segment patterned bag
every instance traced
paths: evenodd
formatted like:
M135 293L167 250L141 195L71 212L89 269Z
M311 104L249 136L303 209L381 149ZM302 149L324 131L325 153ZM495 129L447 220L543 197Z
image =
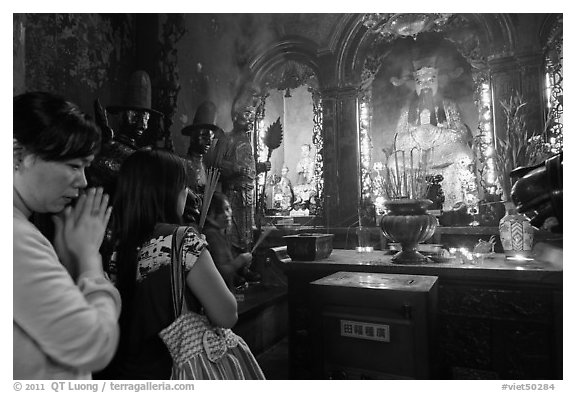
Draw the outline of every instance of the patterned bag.
M266 379L261 369L246 343L230 329L216 327L211 324L207 317L188 310L184 295L185 287L185 276L182 258L182 246L184 237L189 227L180 226L174 231L172 240L171 279L174 310L177 317L174 322L160 332L159 335L166 345L171 355L173 362L171 379L200 379L223 380L246 379Z

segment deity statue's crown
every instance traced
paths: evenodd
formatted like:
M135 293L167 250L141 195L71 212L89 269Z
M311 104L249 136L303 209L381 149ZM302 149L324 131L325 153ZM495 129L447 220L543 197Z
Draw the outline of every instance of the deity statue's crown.
M438 75L438 69L433 67L424 66L414 72L414 79L417 80L423 80L428 79L431 77L437 77Z
M234 100L232 105L231 112L233 119L235 114L240 113L246 111L255 112L260 100L260 90L254 83L248 83L241 87L236 96Z
M424 73L428 73L434 70L437 72L436 64L437 56L430 56L428 57L424 57L413 60L413 66L415 74L419 75L424 72Z

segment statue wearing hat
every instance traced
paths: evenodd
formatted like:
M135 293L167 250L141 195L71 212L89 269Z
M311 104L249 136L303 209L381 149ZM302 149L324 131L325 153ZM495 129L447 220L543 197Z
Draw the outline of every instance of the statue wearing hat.
M130 77L125 94L123 104L110 106L104 111L97 100L95 104L96 120L103 131L104 138L101 150L87 172L88 181L91 185L104 187L106 192L112 196L115 188L116 176L124 159L133 153L136 149L146 146L143 137L148 129L148 125L151 115L162 116L162 113L151 108L151 79L145 71L136 71ZM116 132L108 124L107 113L120 116L120 122Z
M221 135L225 132L215 124L217 115L216 105L210 101L206 101L201 103L197 110L192 124L183 128L181 131L182 135L189 136L190 142L187 153L188 179L189 177L188 185L196 192L202 192L206 183L206 169L204 157L210 148L215 135Z
M197 221L199 218L199 213L207 178L205 156L211 146L215 136L220 137L224 134L223 130L215 124L217 116L217 109L215 104L210 101L204 101L197 109L192 124L185 127L181 130L182 135L189 136L190 142L185 161L187 172L187 184L190 191L189 198L191 203L186 205L185 214L186 221Z
M111 114L119 114L121 117L121 125L118 135L114 138L118 141L136 149L147 145L145 142L145 134L149 131L148 126L151 115L163 116L162 113L151 108L151 82L148 73L140 70L133 73L130 78L128 84L123 104L119 105L111 105L106 108L107 112Z
M143 137L148 129L148 124L151 115L162 116L162 113L151 108L151 81L146 71L136 71L130 76L122 105L108 106L105 111L98 100L94 101L95 119L102 131L103 136L101 149L90 166L86 170L87 180L90 186L102 186L107 194L113 198L116 185L116 181L121 165L125 159L138 149L147 145L143 141ZM114 267L108 265L113 248L113 242L109 229L100 250L103 256L106 271L113 274ZM120 122L116 132L109 126L107 113L120 116Z
M214 154L218 159L217 166L220 170L220 180L223 192L227 195L233 211L233 229L230 235L231 242L242 248L248 248L252 242L254 223L255 201L255 182L257 174L270 169L270 162L260 163L255 162L252 142L250 134L254 127L256 110L260 102L260 90L255 86L249 84L239 91L233 102L231 113L233 129L224 135L214 148Z

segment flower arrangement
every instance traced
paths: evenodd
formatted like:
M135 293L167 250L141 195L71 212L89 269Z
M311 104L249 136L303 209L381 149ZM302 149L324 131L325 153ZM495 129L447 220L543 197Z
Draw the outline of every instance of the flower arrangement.
M542 134L538 134L534 131L530 132L527 128L525 118L527 111L527 103L519 92L515 92L508 101L500 101L506 117L506 129L505 136L496 138L496 147L495 167L503 201L509 201L511 190L514 182L509 173L517 167L536 165L552 155L552 148L545 135L546 131ZM548 130L548 123L553 120L549 118L546 124L545 130Z

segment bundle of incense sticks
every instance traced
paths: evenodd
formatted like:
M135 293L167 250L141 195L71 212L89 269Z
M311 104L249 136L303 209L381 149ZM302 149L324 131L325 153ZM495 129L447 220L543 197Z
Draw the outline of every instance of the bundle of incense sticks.
M384 191L389 199L404 197L416 199L425 197L430 186L426 179L428 172L428 163L431 152L416 149L420 156L418 160L415 160L414 153L415 148L412 148L408 160L405 152L400 150L393 151L390 155L386 154L386 162L383 169L385 174ZM393 159L393 163L389 162Z
M205 186L201 212L199 226L200 230L202 230L206 219L208 210L219 179L220 173L217 168L208 168L207 173L206 186Z
M253 247L251 251L252 254L256 249L257 247L261 245L261 244L265 239L271 232L275 227L273 226L269 226L271 227L267 227L260 235L257 241Z

